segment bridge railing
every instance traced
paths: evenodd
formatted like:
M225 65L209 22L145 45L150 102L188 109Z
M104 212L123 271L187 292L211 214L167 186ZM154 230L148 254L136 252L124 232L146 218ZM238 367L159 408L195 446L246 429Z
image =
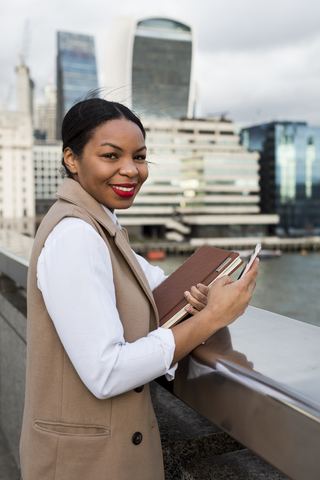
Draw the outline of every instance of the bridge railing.
M173 387L174 394L202 415L289 477L295 480L318 480L320 476L320 328L250 306L244 315L230 326L219 331L179 364ZM0 271L4 274L0 278L0 409L1 427L18 464L18 449L24 402L26 346L26 292L28 268L33 239L12 232L0 231Z

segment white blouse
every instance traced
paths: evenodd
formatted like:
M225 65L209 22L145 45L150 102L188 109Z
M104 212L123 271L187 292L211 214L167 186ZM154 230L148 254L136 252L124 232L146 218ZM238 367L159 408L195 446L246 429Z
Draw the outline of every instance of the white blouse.
M146 383L165 373L168 379L173 379L176 365L170 369L175 348L172 330L159 328L133 343L125 342L123 327L117 310L112 266L108 248L98 233L87 223L79 218L64 218L52 231L46 241L38 260L37 269L38 287L41 291L49 314L65 349L78 374L86 386L96 397L103 399L123 393ZM151 266L144 258L135 254L144 272L152 290L166 278L163 271L158 267ZM115 216L104 206L105 210L114 221L121 228Z

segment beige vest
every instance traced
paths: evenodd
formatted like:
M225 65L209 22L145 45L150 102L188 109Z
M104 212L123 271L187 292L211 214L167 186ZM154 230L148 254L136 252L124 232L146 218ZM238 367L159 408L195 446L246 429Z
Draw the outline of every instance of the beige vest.
M126 341L131 342L145 336L158 325L157 311L148 282L129 245L125 229L119 230L97 201L92 197L73 179L65 179L57 195L59 199L51 209L41 224L36 236L30 262L28 278L28 322L26 391L24 417L20 448L21 464L23 480L128 480L134 478L141 480L164 480L159 432L149 393L149 388L146 384L142 391L135 390L104 400L97 399L82 382L65 352L45 305L41 292L37 287L36 267L38 259L46 239L54 227L65 217L77 217L89 223L101 236L109 248L113 270L117 306L124 329ZM70 298L70 302L76 302L77 298Z

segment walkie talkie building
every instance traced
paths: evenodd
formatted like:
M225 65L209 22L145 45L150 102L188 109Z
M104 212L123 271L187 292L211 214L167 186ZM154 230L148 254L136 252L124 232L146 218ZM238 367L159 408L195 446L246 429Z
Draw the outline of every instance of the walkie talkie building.
M66 32L58 32L57 37L58 48L57 61L57 138L61 140L61 128L63 117L73 105L91 91L98 88L97 70L94 43L94 38L91 36Z
M193 116L195 97L193 81L193 58L194 54L193 41L193 32L191 26L174 19L161 17L144 18L130 17L121 17L115 20L110 30L107 45L105 83L109 97L125 103L136 112L152 118L162 118L179 119Z

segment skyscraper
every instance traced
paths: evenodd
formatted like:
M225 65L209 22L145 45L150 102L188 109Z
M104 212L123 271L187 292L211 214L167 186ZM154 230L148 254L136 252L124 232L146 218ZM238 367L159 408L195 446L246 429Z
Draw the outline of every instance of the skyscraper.
M261 197L261 213L277 213L280 217L280 222L276 233L293 235L320 234L320 128L308 126L306 122L296 122L280 121L255 126L243 129L241 133L243 145L251 151L260 151L260 175Z
M29 69L24 63L20 63L16 68L16 91L17 111L27 113L33 116L33 96L34 84L30 77L29 73Z
M165 118L178 119L188 117L193 118L195 90L193 82L193 74L194 52L192 27L178 20L162 17L141 18L137 17L120 17L115 20L110 29L107 44L105 85L109 94L109 98L120 101L138 113L153 118Z
M92 36L63 32L58 32L57 37L58 48L57 61L57 138L61 139L61 127L63 118L67 111L79 100L91 91L98 88L97 72L94 43L94 40Z

